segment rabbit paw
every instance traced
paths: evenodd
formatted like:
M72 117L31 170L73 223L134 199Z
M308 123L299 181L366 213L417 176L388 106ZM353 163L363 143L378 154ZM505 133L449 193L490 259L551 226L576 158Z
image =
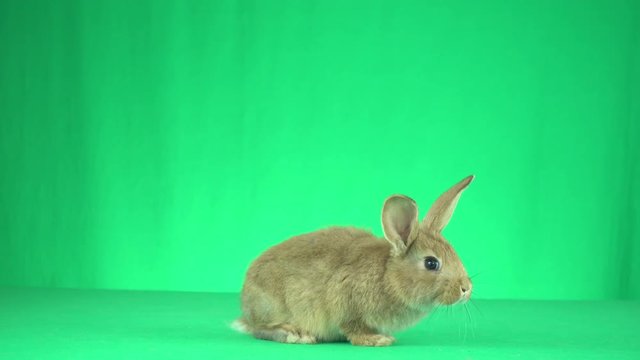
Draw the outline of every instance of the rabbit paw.
M395 338L391 336L379 334L372 335L359 335L350 337L350 341L353 345L364 346L376 346L374 347L389 346L395 342Z
M299 344L313 344L317 343L317 341L316 337L309 335L297 333L288 333L285 341L286 343Z

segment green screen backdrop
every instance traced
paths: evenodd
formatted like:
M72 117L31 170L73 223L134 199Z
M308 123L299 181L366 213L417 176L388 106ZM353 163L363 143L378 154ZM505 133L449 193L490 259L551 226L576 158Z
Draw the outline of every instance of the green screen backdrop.
M0 2L0 285L19 286L176 290L238 292L247 266L262 250L293 235L332 225L357 225L381 234L379 216L383 200L392 193L404 193L417 200L424 214L437 195L468 174L477 174L445 233L474 277L478 298L593 299L640 299L640 2L631 0L563 1L363 1L322 0L312 1L165 1L147 0L61 1L10 0Z

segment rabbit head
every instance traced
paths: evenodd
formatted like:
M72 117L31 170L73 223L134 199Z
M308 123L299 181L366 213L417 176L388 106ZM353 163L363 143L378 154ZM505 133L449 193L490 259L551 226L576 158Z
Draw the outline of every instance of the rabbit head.
M469 176L452 187L436 200L422 221L418 221L418 207L411 198L401 195L391 196L385 201L382 212L382 226L386 240L391 244L391 255L388 261L386 275L388 287L408 305L417 308L424 308L436 305L448 305L468 301L471 295L472 285L464 266L453 248L441 233L450 220L462 192L473 181L473 176Z

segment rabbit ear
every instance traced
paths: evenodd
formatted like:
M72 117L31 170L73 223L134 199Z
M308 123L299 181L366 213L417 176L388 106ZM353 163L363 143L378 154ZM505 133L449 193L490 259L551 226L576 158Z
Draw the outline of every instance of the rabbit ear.
M399 255L405 252L413 240L414 236L414 230L418 228L418 209L415 201L408 197L401 195L393 195L385 200L382 212L382 225L385 238L391 243L394 248L394 254Z
M459 182L452 187L440 196L431 207L423 221L423 226L425 226L429 229L439 233L446 227L455 209L461 194L464 189L471 183L475 176L470 175Z

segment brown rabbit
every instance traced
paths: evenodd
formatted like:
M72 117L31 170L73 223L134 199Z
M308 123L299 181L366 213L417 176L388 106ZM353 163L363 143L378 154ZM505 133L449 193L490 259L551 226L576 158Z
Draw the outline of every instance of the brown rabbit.
M269 249L253 262L247 273L241 296L243 316L232 324L237 330L250 333L257 338L289 343L311 343L349 340L354 345L377 346L391 345L395 340L389 333L414 325L435 306L465 302L470 298L472 286L466 271L455 251L440 233L451 217L462 192L474 178L470 175L455 185L437 199L422 222L418 222L418 209L414 200L402 195L395 195L386 199L382 211L382 225L386 241L381 240L369 232L349 227L334 227L294 237Z

